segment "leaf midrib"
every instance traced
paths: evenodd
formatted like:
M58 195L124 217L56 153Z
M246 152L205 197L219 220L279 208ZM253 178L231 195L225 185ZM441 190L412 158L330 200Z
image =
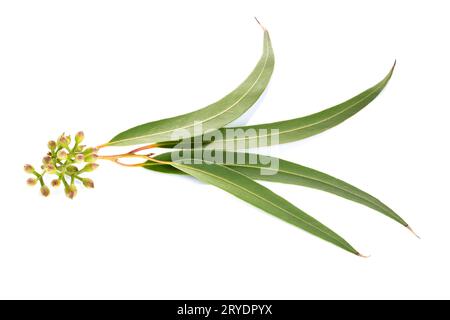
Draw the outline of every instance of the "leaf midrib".
M265 170L269 170L286 173L287 174L292 174L292 175L308 179L314 181L319 182L324 184L335 188L348 193L358 198L368 202L372 204L381 209L385 209L386 208L380 206L380 204L378 204L370 199L367 199L359 195L347 190L340 187L335 186L329 183L316 178L307 176L293 172L280 169L276 170L271 168L264 168ZM258 169L262 168L257 166L245 165L238 164L233 166L243 167L250 168Z
M190 169L210 176L218 179L219 180L227 182L233 185L246 192L251 194L264 201L276 207L285 212L292 217L301 221L307 225L308 225L319 232L327 235L331 238L340 243L345 247L347 247L350 245L347 243L343 243L341 239L337 238L333 235L328 233L325 229L325 231L320 230L319 228L300 217L298 217L294 215L287 210L262 197L252 192L247 189L240 186L228 180L221 177L205 171L199 170L191 166L187 166L182 164L177 164L179 165L190 168ZM236 173L247 178L249 178L248 177L236 171L229 168L227 169L231 170Z
M241 101L246 97L253 88L259 81L261 77L265 70L270 54L269 49L268 51L269 45L269 41L267 41L265 49L267 52L263 65L259 74L257 78L248 90L236 101L230 106L224 110L219 113L215 114L215 115L201 121L198 121L194 124L178 128L175 128L178 130L186 129L206 122L218 117L226 112L227 112L233 108ZM173 128L169 130L160 132L152 134L146 135L130 138L114 141L109 144L112 144L133 140L141 139L163 134L168 133L174 130Z
M347 193L357 198L370 203L378 208L382 210L385 210L391 212L392 210L388 208L382 207L379 203L375 202L370 198L365 198L357 194L352 191L350 191L339 186L336 186L330 183L317 178L304 175L294 172L286 170L280 169L276 170L271 168L264 168L264 170L275 171L280 172L307 179L313 181L325 184L326 185L337 189ZM249 165L235 164L231 165L231 166L247 168L260 169L261 169L261 167ZM230 166L229 166L225 165L227 168L231 169Z
M335 114L329 117L325 118L321 120L308 125L307 125L293 129L282 131L275 135L281 136L280 135L293 132L307 128L311 127L334 118L347 111L353 107L357 104L363 101L369 97L376 92L376 89L379 87L373 89L375 90L366 96L347 107ZM248 137L232 139L218 140L218 142L222 142L235 141L256 139L257 138L273 136L273 134L266 134L264 135L259 135L256 137ZM264 125L257 125L254 127L259 127ZM214 145L215 141L211 144Z

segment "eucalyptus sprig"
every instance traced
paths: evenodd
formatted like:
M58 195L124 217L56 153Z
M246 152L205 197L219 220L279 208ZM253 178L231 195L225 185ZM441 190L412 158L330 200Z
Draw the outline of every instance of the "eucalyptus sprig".
M261 57L253 70L239 86L217 102L198 110L174 117L142 124L119 133L108 142L93 148L87 148L80 144L85 136L82 132L76 133L72 147L70 136L61 135L56 142L48 142L49 151L43 159L40 173L30 165L25 165L25 171L34 176L26 181L30 186L40 183L42 195L48 196L50 191L44 181L44 175L56 175L50 184L55 187L62 183L69 198L73 199L78 192L74 182L79 182L89 189L94 187L93 180L80 176L97 168L96 160L107 160L128 167L137 167L165 173L187 174L199 180L217 187L283 220L358 256L363 256L342 237L308 214L256 181L261 180L303 186L325 191L364 205L381 213L412 231L408 223L393 210L375 197L352 185L325 173L281 159L247 152L247 149L296 141L315 135L336 126L357 113L375 99L385 87L393 75L395 63L385 77L375 85L346 101L311 115L279 122L231 128L225 126L241 116L259 99L269 83L274 67L274 54L268 31L261 25L263 32L263 48ZM114 155L98 155L99 151L110 146L136 146L130 151ZM138 163L127 163L123 159L139 159ZM160 154L155 153L156 148L168 149Z

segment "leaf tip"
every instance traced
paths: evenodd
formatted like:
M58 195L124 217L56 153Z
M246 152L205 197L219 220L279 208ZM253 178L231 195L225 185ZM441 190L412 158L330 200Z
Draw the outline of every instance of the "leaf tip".
M371 255L364 255L358 252L357 255L359 257L367 259L371 257Z
M406 227L409 231L413 233L413 235L417 237L418 239L422 239L421 238L408 224Z
M254 18L259 25L263 30L265 33L267 30L260 22L257 17L254 17Z

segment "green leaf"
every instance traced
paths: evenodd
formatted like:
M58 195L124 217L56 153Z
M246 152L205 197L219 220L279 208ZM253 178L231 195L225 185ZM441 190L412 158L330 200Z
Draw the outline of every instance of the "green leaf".
M393 210L376 198L365 192L341 180L319 171L281 159L268 156L246 153L236 153L224 151L216 151L223 153L219 159L224 159L224 165L253 179L281 183L298 185L328 192L371 208L379 212L396 221L406 227L409 225L397 214ZM146 169L168 173L183 173L170 165L164 165L149 161L145 166ZM165 153L156 157L157 160L167 161L171 161L172 153ZM278 168L273 167L269 164L275 164L278 163ZM193 151L191 157L195 156ZM232 160L225 162L225 159ZM257 161L252 161L252 159L257 159ZM259 160L264 159L264 161Z
M286 200L265 187L255 182L243 174L221 165L204 163L196 164L183 164L174 162L172 165L179 169L203 182L216 186L253 205L279 218L304 230L318 237L330 242L343 249L356 255L360 255L349 243L333 231Z
M148 143L149 144L169 140L174 140L173 134L182 130L188 135L186 138L196 135L200 135L205 132L218 129L238 118L250 108L258 99L264 91L270 80L274 66L274 56L268 31L264 31L263 53L255 68L243 83L233 91L220 100L208 106L193 112L178 116L151 122L134 127L123 132L114 137L106 146L124 146ZM197 132L199 125L202 127L200 132Z
M290 120L264 124L238 127L222 128L202 139L204 145L208 144L208 148L221 149L226 149L230 151L271 145L287 143L303 139L315 135L331 128L341 123L361 110L377 97L388 83L393 73L395 67L395 63L384 79L372 87L352 98L342 103L314 114ZM171 148L175 147L177 143L168 141L161 144L162 147ZM194 145L194 141L190 141L191 147L199 148L199 146ZM187 143L182 147L186 148ZM264 139L268 139L266 143Z

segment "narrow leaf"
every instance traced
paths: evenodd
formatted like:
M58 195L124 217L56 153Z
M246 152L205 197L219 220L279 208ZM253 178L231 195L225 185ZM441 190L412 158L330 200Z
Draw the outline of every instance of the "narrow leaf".
M333 231L286 200L265 187L255 182L248 177L236 171L221 165L204 163L198 164L183 164L174 162L172 165L182 171L206 183L214 185L255 206L283 220L325 240L330 242L343 249L354 254L359 255L359 253L345 240Z
M319 171L278 158L247 153L237 153L222 151L221 159L233 159L224 163L225 166L256 180L261 180L281 183L298 185L328 192L352 201L362 204L379 212L408 228L408 224L390 208L378 199L346 182ZM183 173L170 165L165 165L148 161L145 167L146 169L168 173ZM165 153L155 157L159 160L170 161L172 153ZM277 168L270 165L278 163ZM263 157L264 161L260 161L259 157ZM194 151L191 155L194 156Z
M372 87L352 98L342 103L314 114L289 120L250 126L223 128L214 133L211 133L204 137L203 141L203 145L208 144L208 148L221 149L226 149L230 151L257 147L264 143L273 145L287 143L303 139L315 135L331 128L341 123L361 110L377 97L385 87L389 81L393 73L395 67L395 63L384 79ZM161 144L162 147L173 148L177 143L168 141Z
M186 138L191 136L203 134L205 132L218 129L233 121L247 111L258 99L264 91L270 80L274 66L274 56L268 31L264 31L263 53L259 61L254 69L244 82L233 91L218 101L208 106L193 112L178 116L151 122L134 127L123 132L114 137L107 145L112 146L123 146L159 142L169 140L174 140L173 135L180 130L188 134Z

